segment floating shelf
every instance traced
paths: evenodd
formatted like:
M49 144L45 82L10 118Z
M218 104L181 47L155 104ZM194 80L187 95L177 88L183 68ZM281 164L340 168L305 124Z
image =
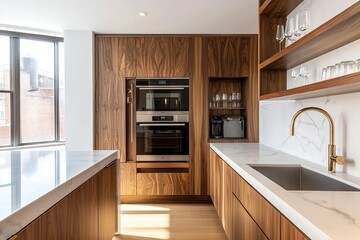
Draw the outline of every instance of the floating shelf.
M243 110L246 108L242 107L223 107L215 108L211 107L213 108L209 108L209 110Z
M233 143L243 142L247 142L249 141L245 138L219 138L213 139L215 138L209 138L208 142L211 143L230 143L235 142Z
M336 78L331 79L315 83L291 89L277 92L275 92L260 96L259 100L297 100L310 98L323 97L325 96L342 94L356 92L360 92L360 72L355 73Z
M295 9L303 0L290 0L292 1L286 0L265 0L263 4L260 6L259 10L259 14L271 17L285 17Z
M292 44L261 63L259 66L260 70L271 69L279 69L281 70L290 69L301 64L347 44L360 38L360 2L357 2L347 9L301 38ZM264 11L267 9L271 9L271 2L277 3L275 4L286 2L285 6L293 6L288 3L293 1L280 0L282 1L270 1ZM263 5L267 2L266 0Z

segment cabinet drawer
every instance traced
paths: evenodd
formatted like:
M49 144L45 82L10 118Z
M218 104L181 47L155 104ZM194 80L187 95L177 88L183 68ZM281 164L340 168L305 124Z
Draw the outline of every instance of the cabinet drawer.
M281 216L281 239L290 239L303 240L307 240L310 239L299 230L287 219L283 216Z
M256 223L251 217L238 200L233 194L232 196L232 209L233 213L232 216L232 222L234 227L232 229L230 239L237 240L246 240L250 239L263 240L268 240L268 239Z
M272 240L276 240L280 239L280 213L264 198L243 179L234 171L232 172L233 194L239 199L241 203L247 211L257 223L266 235L268 239Z
M169 172L171 173L163 172L158 173L156 172L152 172L150 173L137 173L136 177L137 179L137 185L136 189L137 195L187 195L189 186L189 173L177 173Z

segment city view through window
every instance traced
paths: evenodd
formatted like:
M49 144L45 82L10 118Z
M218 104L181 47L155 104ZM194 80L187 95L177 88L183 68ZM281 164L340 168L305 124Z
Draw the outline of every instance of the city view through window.
M63 43L58 41L57 45L54 41L44 41L20 38L17 42L19 44L20 56L13 56L20 72L19 79L15 79L14 74L11 74L11 69L16 66L10 66L10 60L11 56L10 45L11 38L8 36L0 36L0 146L11 146L14 138L18 138L17 143L22 144L57 141L65 141L65 116L65 92ZM18 111L20 126L16 126L12 118L12 112ZM11 136L12 128L18 128L19 136ZM14 83L16 80L19 84L19 91L15 92ZM18 101L19 109L16 109L15 101ZM57 48L59 54L55 54ZM59 58L57 62L55 58Z

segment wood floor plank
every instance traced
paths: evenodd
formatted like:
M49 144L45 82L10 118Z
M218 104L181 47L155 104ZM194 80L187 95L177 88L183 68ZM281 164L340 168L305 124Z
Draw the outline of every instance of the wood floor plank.
M211 204L122 204L119 210L119 223L120 235L115 236L112 240L156 240L160 239L183 240L203 239L212 240L227 240L226 235L213 205Z

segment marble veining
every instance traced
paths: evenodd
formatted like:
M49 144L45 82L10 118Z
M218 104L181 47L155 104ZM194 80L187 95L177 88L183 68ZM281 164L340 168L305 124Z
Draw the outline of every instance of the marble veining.
M117 158L117 151L39 151L23 150L21 151L0 151L0 239L7 239L19 231L75 189Z
M254 143L214 143L210 145L213 150L274 206L309 237L317 240L328 239L345 240L360 239L360 192L304 191L288 191L282 188L249 166L250 165L298 165L356 187L360 189L360 178L348 174L340 173L331 174L327 172L327 167L263 145Z

